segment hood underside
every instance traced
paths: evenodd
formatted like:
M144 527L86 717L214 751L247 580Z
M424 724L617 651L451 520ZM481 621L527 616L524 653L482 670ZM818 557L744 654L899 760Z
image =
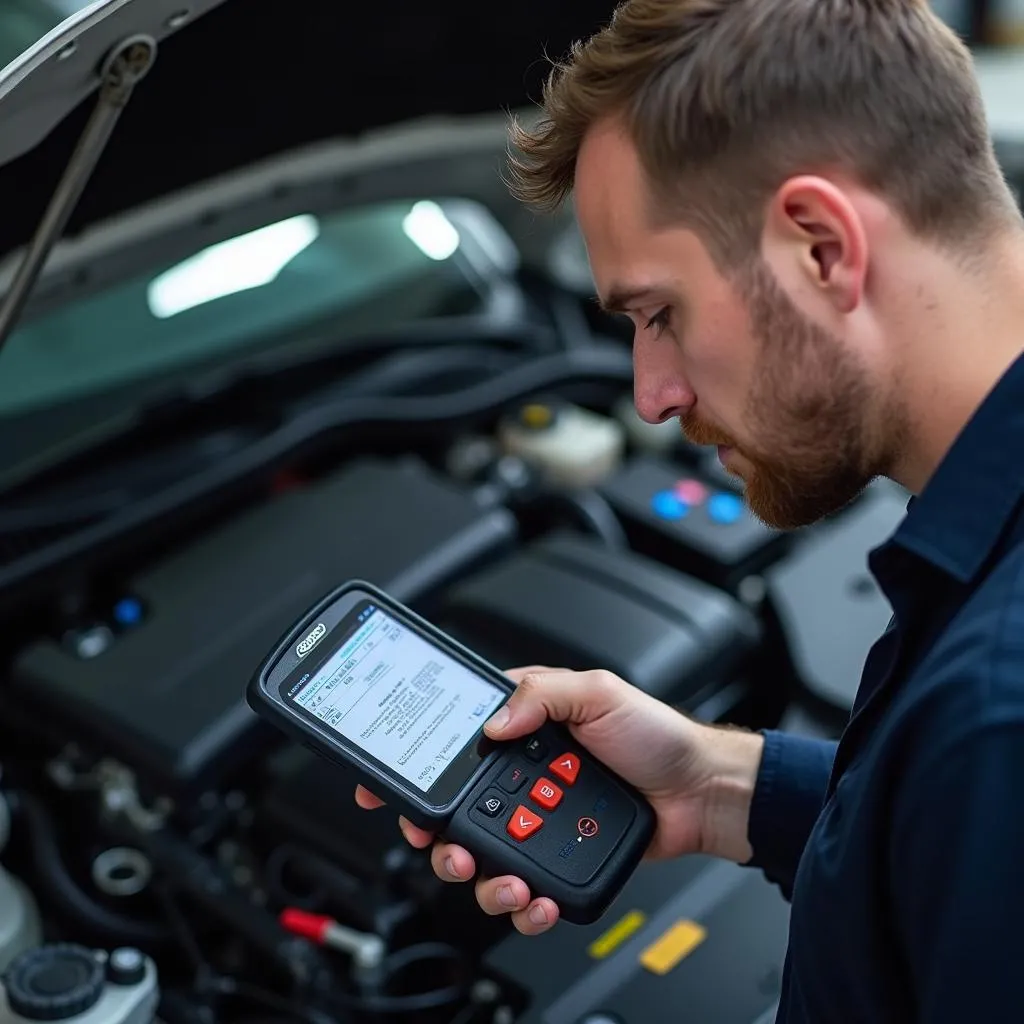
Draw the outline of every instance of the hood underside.
M69 235L126 210L269 157L323 140L349 138L426 116L494 113L536 103L552 61L608 21L616 0L579 0L571 5L539 0L484 5L466 0L400 0L358 8L328 0L296 0L286 6L236 0L6 0L0 7L0 65L69 16L49 43L47 60L36 60L28 82L13 90L0 78L0 187L8 199L0 225L0 255L25 243L36 226L90 112L104 49L133 30L152 33L160 42L155 65L135 91L66 229ZM979 54L979 69L1000 154L1016 177L1021 164L1024 123L1018 98L1024 75L1019 57ZM76 37L80 53L65 63L55 58L63 43Z
M33 13L39 28L61 11L78 11L41 41L19 68L9 63L0 86L0 175L7 202L0 230L0 253L24 244L37 224L95 102L98 69L108 48L126 35L142 31L158 38L156 63L134 93L67 227L68 234L135 206L297 146L332 138L346 138L422 116L474 114L520 107L537 99L550 61L607 20L615 5L607 0L555 6L547 0L520 0L515 4L483 5L458 2L403 0L360 8L357 19L347 4L299 0L287 6L219 0L17 0ZM70 41L78 51L62 61L58 54Z

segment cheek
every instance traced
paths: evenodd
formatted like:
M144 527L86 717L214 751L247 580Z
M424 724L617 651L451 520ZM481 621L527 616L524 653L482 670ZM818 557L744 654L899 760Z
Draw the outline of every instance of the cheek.
M745 394L753 382L756 359L756 351L751 343L745 319L734 311L723 309L708 317L701 323L694 323L682 349L685 354L685 363L699 397L706 397L709 404L728 403Z

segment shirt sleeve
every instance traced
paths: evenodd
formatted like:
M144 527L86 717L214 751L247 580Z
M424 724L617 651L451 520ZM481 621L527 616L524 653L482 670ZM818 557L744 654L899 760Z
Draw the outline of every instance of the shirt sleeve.
M920 1024L959 1024L974 1019L1024 1020L1024 987L1016 970L1024 913L1024 887L1021 883L1021 867L1024 862L1024 815L1020 806L1024 779L1024 721L1004 721L976 729L930 761L894 809L892 870L897 946L905 956L913 991L908 993Z
M768 880L778 885L787 901L791 898L797 867L808 838L822 808L837 748L837 743L765 729L763 752L750 811L748 838L754 853L748 865L762 870Z

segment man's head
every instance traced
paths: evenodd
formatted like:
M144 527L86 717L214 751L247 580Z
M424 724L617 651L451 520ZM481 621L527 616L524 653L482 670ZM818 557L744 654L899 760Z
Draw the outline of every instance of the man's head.
M545 91L545 116L531 132L514 126L513 188L527 203L553 208L572 193L602 304L634 321L635 400L641 416L654 423L677 416L692 442L724 446L724 463L745 480L750 506L769 523L790 529L813 521L847 504L876 475L891 471L907 426L900 399L899 280L924 251L969 268L990 237L1017 222L1017 209L995 161L969 54L922 0L627 0L606 27L556 69Z

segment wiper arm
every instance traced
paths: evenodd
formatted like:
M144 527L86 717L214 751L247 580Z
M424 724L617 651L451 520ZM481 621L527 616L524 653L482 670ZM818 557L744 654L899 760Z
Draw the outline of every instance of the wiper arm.
M97 103L59 182L0 307L0 350L8 339L54 246L60 238L73 211L79 200L136 85L151 68L156 56L156 40L142 35L127 38L117 45L108 56L101 73L101 83Z

